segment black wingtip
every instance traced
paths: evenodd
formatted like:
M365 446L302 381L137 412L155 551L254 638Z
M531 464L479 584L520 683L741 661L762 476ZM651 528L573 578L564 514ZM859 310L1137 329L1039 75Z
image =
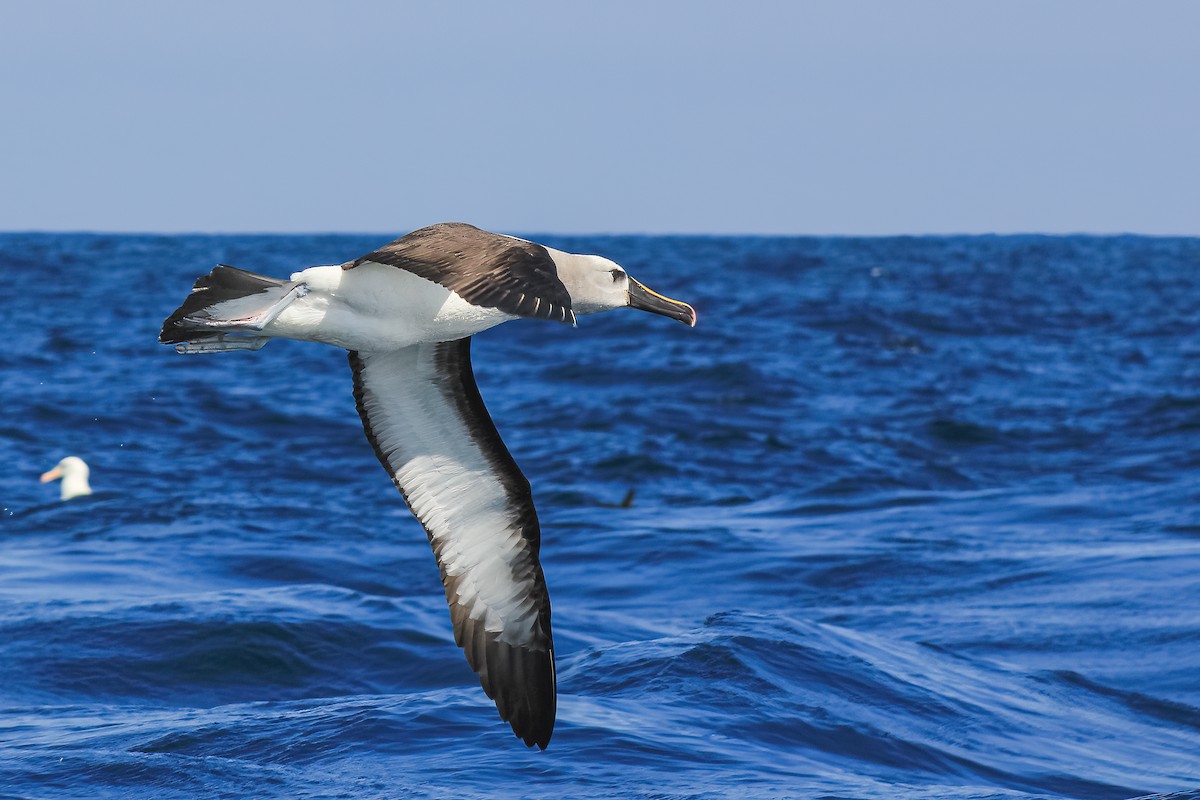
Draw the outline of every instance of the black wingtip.
M548 734L543 738L523 737L517 736L521 738L525 745L531 749L536 748L539 752L546 750L550 740L550 735Z
M494 700L501 719L509 723L515 735L529 747L544 750L550 742L555 724L557 699L556 680L553 650L530 650L501 643L484 634L482 638L487 643L476 652L486 652L483 668L479 672L480 681L485 693Z
M523 741L524 744L531 749L536 748L540 751L544 751L548 746L553 734L554 720L552 716L548 724L542 729L525 733L521 733L517 728L515 720L510 723L517 738Z

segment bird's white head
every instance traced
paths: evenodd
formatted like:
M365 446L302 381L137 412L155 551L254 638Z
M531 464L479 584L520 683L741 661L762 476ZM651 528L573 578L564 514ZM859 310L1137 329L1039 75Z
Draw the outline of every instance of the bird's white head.
M694 327L696 323L696 312L689 304L668 298L649 289L631 276L620 266L611 260L600 256L567 254L554 251L554 257L560 278L571 296L573 311L577 314L586 314L626 307L630 307L669 317Z
M40 481L44 483L61 479L61 489L60 500L67 500L75 497L93 494L89 482L90 468L80 457L68 456L60 461L56 466L42 475Z

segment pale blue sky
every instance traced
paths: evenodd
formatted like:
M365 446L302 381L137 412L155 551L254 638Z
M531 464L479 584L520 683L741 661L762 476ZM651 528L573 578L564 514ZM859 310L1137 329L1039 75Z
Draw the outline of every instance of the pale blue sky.
M309 2L305 0L22 2L0 6L0 230L223 231L404 231L440 220L461 220L504 231L865 234L1017 231L1200 234L1200 2L921 1L741 2Z

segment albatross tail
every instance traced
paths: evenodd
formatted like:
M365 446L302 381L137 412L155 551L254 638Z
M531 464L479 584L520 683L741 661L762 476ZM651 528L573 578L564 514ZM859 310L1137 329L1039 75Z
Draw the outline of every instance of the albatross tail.
M236 350L258 350L271 338L260 333L293 300L308 293L308 287L303 283L272 278L220 264L207 275L198 279L183 304L166 319L159 337L159 342L174 344L179 353L222 352Z

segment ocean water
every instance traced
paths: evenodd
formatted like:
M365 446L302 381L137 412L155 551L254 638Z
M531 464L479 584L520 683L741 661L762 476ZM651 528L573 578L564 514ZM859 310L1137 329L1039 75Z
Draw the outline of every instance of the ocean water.
M275 341L259 352L184 357L154 342L161 322L199 276L220 261L275 275L360 255L390 236L138 236L10 234L0 236L0 502L0 797L28 798L1040 798L1200 797L1200 239L1121 237L781 238L539 237L548 244L612 256L651 287L697 306L698 328L629 310L582 318L578 328L523 320L477 336L473 356L481 392L510 448L532 483L543 526L542 560L553 601L560 692L557 730L546 752L528 751L500 720L455 645L429 545L360 433L344 354L321 346ZM69 453L89 461L96 495L64 503L36 477Z

